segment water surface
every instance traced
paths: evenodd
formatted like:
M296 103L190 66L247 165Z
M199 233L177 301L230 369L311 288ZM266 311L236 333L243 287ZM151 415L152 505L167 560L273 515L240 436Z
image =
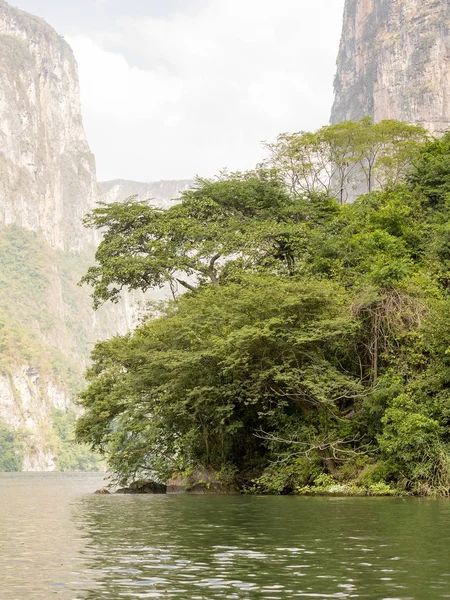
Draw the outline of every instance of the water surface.
M445 500L373 498L215 497L149 496L97 496L89 493L103 484L99 475L23 474L0 474L0 597L4 600L64 599L77 600L168 598L200 600L223 599L361 598L379 600L432 600L450 597L450 502Z

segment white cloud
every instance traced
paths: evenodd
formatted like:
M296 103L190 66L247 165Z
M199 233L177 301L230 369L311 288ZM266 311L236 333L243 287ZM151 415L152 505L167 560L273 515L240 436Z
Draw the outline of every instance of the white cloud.
M99 177L103 179L120 177L145 180L188 178L195 174L212 175L225 166L231 170L250 168L262 157L261 139L273 139L280 131L316 128L327 122L332 102L332 82L340 32L343 0L221 0L205 0L189 13L176 13L164 18L135 19L128 17L120 19L113 30L97 32L89 37L77 36L69 39L79 63L85 123L91 145L97 157Z

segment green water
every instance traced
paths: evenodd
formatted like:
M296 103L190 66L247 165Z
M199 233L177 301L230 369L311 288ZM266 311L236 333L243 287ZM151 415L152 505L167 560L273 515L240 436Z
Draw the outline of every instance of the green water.
M427 599L450 598L450 501L347 498L241 497L98 496L88 493L102 485L99 475L58 475L2 474L0 478L0 599L5 600L63 599L80 600L158 598L194 599L280 599L303 598Z

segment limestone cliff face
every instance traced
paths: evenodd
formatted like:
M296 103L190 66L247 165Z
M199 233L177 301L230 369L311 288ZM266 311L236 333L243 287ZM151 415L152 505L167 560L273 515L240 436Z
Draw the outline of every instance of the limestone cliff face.
M95 161L87 143L82 123L77 66L69 45L44 21L14 8L0 0L0 224L14 224L36 231L42 231L47 241L55 248L77 251L94 239L82 228L81 219L97 200Z
M93 311L88 289L78 287L77 283L94 260L96 236L83 228L82 218L99 200L94 158L90 151L82 125L77 68L71 49L57 33L42 20L17 10L0 0L0 437L3 425L10 428L23 446L23 470L52 470L58 467L58 451L62 447L54 426L62 410L73 416L73 404L77 391L83 383L83 373L95 342L118 333L122 335L135 326L140 316L140 303L147 299L138 294L124 295L123 302ZM102 185L102 199L107 202L119 201L136 194L143 198L152 197L162 208L169 207L171 199L188 187L190 182L160 182L153 184L116 181ZM153 296L164 297L165 291L157 290Z
M23 456L22 470L27 471L53 471L56 467L54 450L48 442L52 437L52 418L54 409L67 410L70 405L70 398L64 390L55 386L52 382L42 380L41 374L32 367L21 366L14 374L0 374L0 418L12 428L26 433L27 438Z
M87 290L77 289L76 282L92 262L95 237L82 226L82 218L98 200L94 158L89 148L82 124L77 66L71 48L50 26L40 19L11 7L4 0L0 0L0 415L0 422L13 429L23 443L23 469L28 470L47 470L55 468L56 443L52 423L55 410L66 410L73 401L76 389L80 384L90 349L97 339L127 328L129 316L125 310L99 315L92 312Z
M99 183L100 200L107 203L116 202L120 202L132 196L137 196L141 199L153 199L155 204L161 208L165 209L169 208L173 204L173 200L179 197L182 192L190 188L193 182L189 180L162 181L150 183L145 183L126 180L116 180L112 181Z
M23 470L50 470L56 468L59 445L56 434L52 427L56 411L65 411L73 417L75 396L83 382L83 373L87 365L90 352L96 341L127 332L135 326L139 315L139 305L134 298L126 295L126 301L116 305L109 304L94 312L88 289L76 285L90 265L94 264L94 248L76 253L51 248L43 235L14 225L0 227L0 439L2 423L15 431L23 447Z
M330 122L336 123L346 120L356 120L369 115L375 120L394 119L423 124L429 131L441 131L450 126L450 2L441 0L346 0L344 14L343 31L337 63L337 72L335 80L335 99Z

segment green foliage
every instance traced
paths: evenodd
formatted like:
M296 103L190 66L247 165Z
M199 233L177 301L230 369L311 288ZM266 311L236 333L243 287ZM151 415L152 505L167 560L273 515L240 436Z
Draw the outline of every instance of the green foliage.
M375 124L367 120L326 127L315 133L283 135L269 147L271 155L264 168L245 174L224 174L216 180L201 180L166 213L136 200L98 208L85 220L89 226L105 229L105 239L83 281L94 285L94 303L117 299L122 288L143 289L170 282L174 293L177 281L187 292L155 310L134 333L96 345L85 391L80 396L85 412L77 424L77 438L104 453L119 480L151 475L166 480L172 472L204 467L234 474L242 488L271 493L288 493L390 495L395 493L448 494L450 489L450 266L449 137L428 141L422 128L390 121ZM366 192L350 205L344 202L355 188Z
M450 133L446 133L442 138L430 140L423 148L413 169L409 175L409 181L418 188L425 198L435 206L441 204L446 198L450 191L450 165L449 161L450 153Z
M306 419L312 429L324 421L332 423L342 407L333 400L358 384L345 374L339 364L341 342L354 334L342 290L335 285L253 275L227 285L206 287L193 295L185 296L167 306L162 318L147 321L133 335L99 344L93 354L94 366L87 374L91 385L80 395L87 412L78 422L78 437L92 443L101 450L114 448L110 458L122 476L133 462L134 475L141 469L158 470L161 457L171 457L165 468L183 469L196 462L219 468L230 462L240 470L260 464L265 451L268 433L285 427L289 420Z
M4 368L10 364L16 364L19 358L32 361L39 353L40 348L36 331L36 325L43 328L47 327L47 318L41 310L40 300L48 291L48 281L45 271L45 254L35 234L25 232L19 227L10 227L3 230L0 239L0 263L2 267L0 273L0 366Z
M2 229L0 237L0 370L7 371L18 365L32 365L44 375L51 375L74 386L77 368L75 360L68 359L55 348L66 325L54 311L54 274L56 259L55 252L36 234L15 226L10 226ZM78 373L78 386L82 379Z
M99 456L93 453L87 445L83 444L78 444L75 439L74 431L76 418L76 415L73 410L65 411L58 409L54 409L53 414L53 430L55 434L56 462L58 471L64 472L85 471L98 471L101 466L101 461Z
M422 127L396 121L387 120L374 124L369 117L357 122L345 122L324 127L314 133L306 132L280 135L275 143L266 145L270 152L269 166L274 167L284 180L293 196L308 195L319 192L336 197L341 204L347 201L356 188L362 193L370 192L377 188L394 186L402 181L420 150L421 144L426 138L426 133Z
M299 489L312 483L320 475L322 466L318 455L315 460L310 460L304 457L296 457L285 461L273 463L266 468L263 473L255 482L253 490L261 493L278 494L292 493Z
M19 435L0 420L0 472L11 472L20 471L22 463L22 446Z
M396 495L396 491L389 486L389 485L381 481L376 483L371 484L368 489L368 495L377 496L391 496Z
M313 496L318 495L356 496L395 496L398 492L389 485L384 482L371 483L365 486L356 481L345 483L336 480L326 473L321 473L314 481L312 485L307 485L299 487L295 492L301 495L309 495Z
M92 260L92 255L72 255L52 249L39 234L13 225L0 230L0 374L11 379L11 388L14 387L14 375L23 368L39 373L39 393L45 396L50 381L74 398L83 385L83 364L87 359L87 332L91 329L90 302L78 287L77 282ZM53 433L50 425L43 424L38 433L41 440L55 452L58 464L64 471L70 468L91 469L95 463L90 452L69 441ZM14 465L16 469L21 469L23 450L33 452L32 443L26 429L10 433L22 448ZM72 414L68 420L73 433L75 418ZM61 304L61 295L65 311L55 310Z
M247 262L262 260L266 257L276 255L289 266L289 249L285 241L286 235L282 215L291 202L278 179L272 173L264 171L220 177L216 180L198 180L193 188L183 193L182 202L165 211L133 198L123 203L102 205L85 218L86 226L107 230L95 255L98 265L90 268L81 281L92 285L95 306L106 300L117 301L122 287L145 290L168 283L191 289L198 283L210 282L218 284L227 262L243 258ZM255 242L259 237L259 244L255 249ZM261 221L265 225L259 230Z

